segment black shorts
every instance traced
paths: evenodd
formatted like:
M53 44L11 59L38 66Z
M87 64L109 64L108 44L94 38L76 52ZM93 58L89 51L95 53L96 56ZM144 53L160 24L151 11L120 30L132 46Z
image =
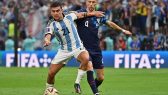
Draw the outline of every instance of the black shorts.
M95 69L103 69L104 67L104 65L102 59L102 53L101 52L97 52L93 51L95 52L89 51L90 61L92 61L93 67Z

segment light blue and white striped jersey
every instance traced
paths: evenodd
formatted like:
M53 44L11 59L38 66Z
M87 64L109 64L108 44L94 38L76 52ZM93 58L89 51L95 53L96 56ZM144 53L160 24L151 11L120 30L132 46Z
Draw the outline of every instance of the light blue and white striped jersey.
M77 17L74 13L69 13L71 14L65 15L66 16L62 19L64 20L59 21L59 22L54 20L50 21L47 26L46 29L46 34L51 33L49 34L56 35L54 36L58 39L61 46L61 49L64 50L72 51L73 50L80 47L83 47L83 45L79 37L74 21L75 19L76 21Z

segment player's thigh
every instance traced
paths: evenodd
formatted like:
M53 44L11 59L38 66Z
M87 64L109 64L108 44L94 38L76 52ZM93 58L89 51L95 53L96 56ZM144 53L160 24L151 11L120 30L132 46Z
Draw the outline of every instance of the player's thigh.
M102 69L95 69L96 71L96 76L98 80L104 80L104 68Z
M87 64L88 64L89 60L89 54L87 50L83 49L81 50L77 50L74 56L76 57L74 58L78 58L76 59L82 63Z
M99 53L94 54L96 53L89 53L91 61L92 61L93 67L95 69L103 69L104 67L102 56L102 54L98 52Z
M72 56L71 52L67 52L63 50L58 50L58 52L52 61L51 64L65 64L71 59L73 55Z

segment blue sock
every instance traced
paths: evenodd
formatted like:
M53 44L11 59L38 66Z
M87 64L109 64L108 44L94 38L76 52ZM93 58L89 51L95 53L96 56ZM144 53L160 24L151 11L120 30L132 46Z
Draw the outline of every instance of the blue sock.
M91 88L93 93L96 94L94 93L98 93L98 89L97 89L96 85L93 74L93 71L87 71L87 80Z

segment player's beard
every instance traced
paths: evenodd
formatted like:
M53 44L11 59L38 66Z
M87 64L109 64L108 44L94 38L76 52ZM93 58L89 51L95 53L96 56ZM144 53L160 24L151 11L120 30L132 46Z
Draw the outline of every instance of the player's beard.
M54 16L54 19L57 21L59 21L63 19L63 17L61 16Z
M89 7L89 11L91 12L95 10L95 8L91 7Z

